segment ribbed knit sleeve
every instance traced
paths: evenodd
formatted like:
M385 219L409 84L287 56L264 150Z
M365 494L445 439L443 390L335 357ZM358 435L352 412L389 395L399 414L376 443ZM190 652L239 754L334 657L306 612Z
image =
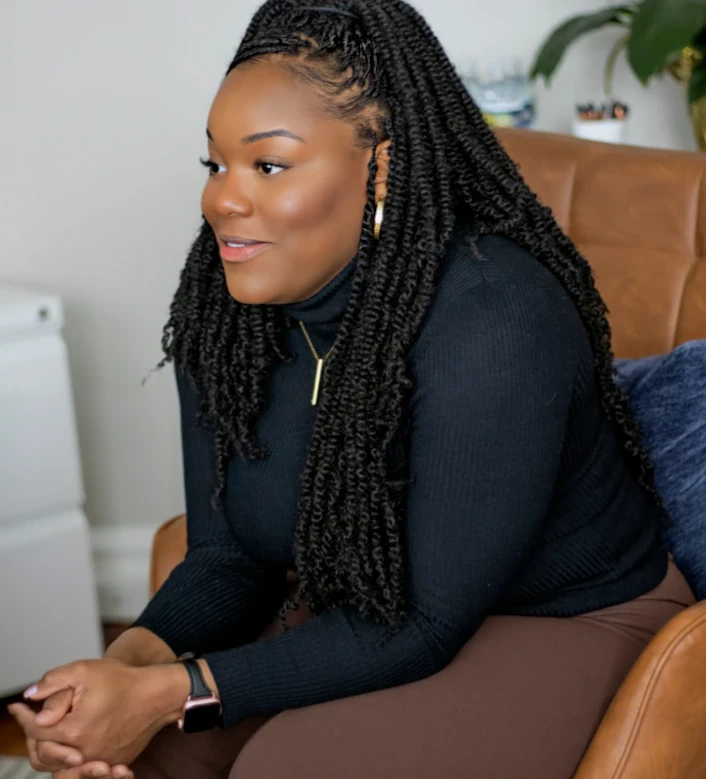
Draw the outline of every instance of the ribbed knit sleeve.
M411 360L415 389L411 406L410 475L414 480L407 493L406 550L411 615L398 634L378 647L384 628L363 620L348 608L336 608L273 638L206 655L224 702L225 724L230 727L247 716L295 708L411 682L433 674L448 664L502 597L504 590L532 551L547 515L557 476L576 366L577 339L586 337L571 302L554 288L483 281L446 299L418 340Z
M212 435L196 422L200 404L200 395L187 378L177 370L177 381L180 403L184 478L187 519L188 550L184 561L176 567L133 625L147 628L165 641L178 656L186 651L203 652L249 642L262 632L283 598L285 591L285 572L274 569L248 555L232 534L222 511L212 508L211 499L214 482L214 468Z

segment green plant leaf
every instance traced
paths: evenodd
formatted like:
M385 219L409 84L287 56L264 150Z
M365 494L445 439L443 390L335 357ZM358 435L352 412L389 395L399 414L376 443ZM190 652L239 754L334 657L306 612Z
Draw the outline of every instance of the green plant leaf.
M542 75L548 84L555 71L569 46L580 37L601 27L612 24L626 24L634 10L632 5L623 5L606 8L594 13L581 15L570 18L552 31L541 47L530 70L530 78L534 79Z
M700 99L706 97L706 59L699 62L694 68L688 86L688 100L690 104L695 102Z
M690 44L706 25L706 0L643 0L636 10L632 23L631 36L628 46L628 58L631 66L638 78L645 84L651 76L660 71L676 57L682 48Z

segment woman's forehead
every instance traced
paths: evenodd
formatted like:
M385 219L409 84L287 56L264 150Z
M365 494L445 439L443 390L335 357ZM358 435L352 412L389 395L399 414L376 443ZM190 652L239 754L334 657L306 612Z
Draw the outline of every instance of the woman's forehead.
M276 62L260 61L253 63L245 63L232 70L224 80L214 99L208 119L208 127L216 144L225 143L225 137L239 140L250 135L283 128L307 142L339 131L345 136L353 130L343 122L332 118L323 108L321 94Z

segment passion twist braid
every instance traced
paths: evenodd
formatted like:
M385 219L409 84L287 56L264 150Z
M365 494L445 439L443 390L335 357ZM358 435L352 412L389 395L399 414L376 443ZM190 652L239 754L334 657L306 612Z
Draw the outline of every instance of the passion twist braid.
M320 91L331 114L355 124L359 143L370 148L389 137L391 161L381 241L373 241L375 161L370 164L366 207L350 301L329 360L300 493L294 553L300 580L298 593L282 607L281 617L303 597L315 613L346 604L362 616L397 630L407 615L403 545L403 482L390 480L387 456L394 436L406 430L404 410L411 382L406 359L434 293L436 277L457 216L471 226L470 241L489 233L507 236L527 250L557 277L575 304L590 338L603 406L644 488L658 501L651 465L623 394L613 383L611 342L605 304L596 289L590 267L527 186L475 106L425 19L402 0L333 0L319 8L296 0L268 0L256 13L227 72L243 63L272 58ZM253 428L266 403L268 378L275 363L289 359L282 344L286 319L275 306L243 306L229 296L212 229L205 222L189 253L163 335L164 363L172 360L196 381L203 396L202 416L215 437L217 490L214 499L221 499L229 458L258 459L268 454L254 439Z

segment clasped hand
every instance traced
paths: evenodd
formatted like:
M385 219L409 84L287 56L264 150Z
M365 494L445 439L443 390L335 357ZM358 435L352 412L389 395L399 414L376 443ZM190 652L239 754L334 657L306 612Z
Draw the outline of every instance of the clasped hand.
M8 709L23 729L27 738L31 764L36 770L55 773L55 779L72 779L107 776L117 779L127 779L132 776L129 765L166 723L150 703L154 696L147 695L145 669L132 666L110 657L97 660L82 660L51 670L33 687L26 691L25 698L34 701L45 701L42 710L36 713L24 703L11 704Z

